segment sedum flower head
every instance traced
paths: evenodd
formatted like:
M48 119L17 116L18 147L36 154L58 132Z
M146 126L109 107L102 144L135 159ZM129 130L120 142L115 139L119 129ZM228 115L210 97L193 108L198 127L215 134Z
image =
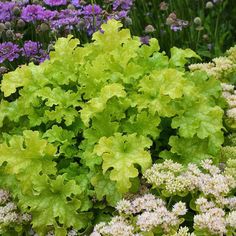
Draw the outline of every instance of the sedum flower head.
M171 195L176 195L180 194L194 191L198 191L202 192L206 196L210 195L216 198L220 198L226 196L230 191L230 190L236 186L236 183L233 177L229 175L225 175L221 172L219 168L213 165L211 160L206 160L201 163L200 169L196 164L189 164L186 170L182 166L178 164L178 168L174 168L171 171L171 166L175 166L170 161L159 164L155 164L149 169L145 172L144 176L147 180L148 183L152 184L155 188L162 189L166 191ZM170 168L166 166L167 163L170 164Z
M194 228L210 232L211 234L222 235L222 236L227 232L226 228L225 213L221 208L215 208L212 208L205 212L194 216Z
M174 234L172 235L175 236L195 236L195 234L193 233L189 233L189 228L187 227L180 227L178 231Z
M226 223L227 225L235 230L236 230L236 211L231 211L233 212L230 212L226 218Z
M174 205L172 209L172 213L173 213L178 216L185 215L187 212L186 203L179 201L181 202L178 202Z
M222 80L225 78L229 77L231 74L232 73L236 71L236 65L234 59L235 59L234 56L220 56L222 57L215 58L211 61L213 62L205 63L203 63L193 64L189 66L190 71L194 71L199 70L204 71L210 76L212 76L216 78L217 79Z
M133 231L134 230L133 226L129 225L123 217L117 216L118 217L113 217L113 219L108 224L102 223L99 224L95 226L94 231L91 235L92 236L106 235L115 236L119 236L123 235L124 236L134 236Z
M6 203L8 200L9 202L10 196L9 192L3 189L0 189L0 205L2 205Z

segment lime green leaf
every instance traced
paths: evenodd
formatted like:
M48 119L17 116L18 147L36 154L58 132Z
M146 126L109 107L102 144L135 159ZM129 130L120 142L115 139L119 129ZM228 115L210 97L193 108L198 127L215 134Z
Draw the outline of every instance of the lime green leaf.
M69 131L60 127L56 125L53 125L53 127L45 132L43 136L43 138L47 138L47 140L60 148L60 153L64 153L68 155L69 156L75 152L77 150L75 146L74 148L74 144L76 143L75 136L76 136L73 131Z
M110 205L115 207L118 201L121 200L122 196L118 191L114 182L109 179L109 175L110 174L106 173L104 175L101 173L97 173L91 180L91 182L94 187L97 199L100 201L105 197L107 201Z
M21 202L22 206L27 209L30 206L30 212L33 217L33 222L32 220L33 227L39 235L45 235L48 226L54 226L54 228L59 227L58 223L63 224L64 229L72 227L78 230L86 226L91 215L90 213L77 213L77 211L81 206L81 202L75 196L81 193L80 186L76 185L75 181L71 181L65 182L65 177L60 175L54 180L49 179L46 175L42 175L35 179L33 183L33 187L35 191L34 196L25 196ZM65 234L61 234L62 236L67 235Z
M50 144L48 144L46 140L41 139L38 132L28 131L24 131L23 136L13 136L9 143L9 147L6 143L0 144L0 162L1 166L6 160L7 164L7 169L9 173L17 174L26 168L30 168L34 169L34 172L39 172L43 169L49 174L54 172L54 164L53 160L56 150L54 146Z
M171 50L171 54L170 65L173 67L184 67L184 65L188 62L186 58L196 58L201 60L201 57L195 53L195 52L188 48L186 49L181 49L174 47Z
M164 158L169 157L170 157L176 161L182 163L186 164L191 162L195 162L195 163L199 162L204 159L210 158L210 159L217 155L217 152L219 152L219 148L217 151L216 147L212 152L209 147L209 140L207 139L202 140L196 137L188 139L186 138L182 138L175 136L171 136L169 140L169 144L171 148L170 152L165 151L160 154L160 156ZM176 154L174 155L169 155L171 154Z
M30 66L23 65L22 67L18 67L14 72L10 72L6 74L4 74L3 79L1 83L1 89L5 96L7 97L16 92L16 89L25 85L29 82L32 77L32 72L31 74Z
M55 168L56 164L53 160L55 157L56 148L52 145L47 143L47 141L40 138L38 132L28 131L24 131L22 136L13 136L11 140L9 141L9 145L5 143L0 144L0 165L2 165L5 161L7 164L5 168L6 173L10 175L16 175L18 180L22 181L22 189L25 191L30 190L31 182L35 177L41 173L50 174L55 174L56 170Z
M81 111L81 117L86 126L88 126L90 118L91 118L97 113L102 112L105 108L107 101L111 98L115 96L118 97L125 97L126 95L126 93L123 86L119 84L111 84L106 86L101 90L101 94L99 97L91 99L83 108Z
M172 127L174 128L178 128L179 126L179 133L182 137L189 138L193 137L196 133L199 138L203 139L215 135L215 133L223 128L222 122L223 110L218 107L214 107L210 108L203 103L199 102L198 103L192 104L184 113L184 114L177 116L172 120Z
M139 135L145 136L149 136L150 135L153 139L157 138L160 132L159 128L158 130L158 125L159 125L161 120L159 116L157 115L152 116L145 111L141 111L140 113L136 115L130 116L130 119L122 125L124 131L130 134L135 133L136 133Z
M145 149L150 147L152 143L149 139L143 136L137 136L136 134L126 135L123 136L119 133L115 133L115 135L109 138L103 137L99 140L98 144L95 146L94 151L97 155L103 157L103 164L102 166L104 174L109 168L113 168L110 174L110 179L117 182L117 187L120 192L127 192L131 186L130 178L134 178L138 176L138 170L135 166L135 164L139 164L144 172L151 164L151 157L149 152L145 150Z

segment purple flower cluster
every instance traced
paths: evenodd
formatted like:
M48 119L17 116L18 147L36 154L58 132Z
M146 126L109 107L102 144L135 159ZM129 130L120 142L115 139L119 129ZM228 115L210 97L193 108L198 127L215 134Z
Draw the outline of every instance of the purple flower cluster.
M12 12L13 8L17 5L13 2L0 2L0 22L9 21L13 18L13 10Z
M113 3L113 10L117 10L119 8L122 10L126 10L126 11L130 9L133 3L133 1L131 0L115 0Z
M129 19L128 14L134 0L112 0L106 1L102 7L97 4L89 4L82 0L43 0L36 4L28 0L14 0L8 1L0 2L0 36L3 43L0 43L0 68L2 63L6 66L8 63L4 62L11 62L17 59L17 63L23 63L31 61L39 63L48 58L48 52L42 48L49 48L48 46L56 38L72 33L76 36L81 35L85 38L86 42L94 32L100 29L101 24L112 18L118 20L124 20ZM30 28L27 28L29 24L30 22ZM38 42L35 41L37 37ZM11 42L4 42L6 41L13 41Z
M27 22L33 22L39 20L46 21L44 20L49 20L53 18L57 15L57 12L55 11L45 10L42 6L32 4L34 5L28 5L25 7L23 9L21 16L22 19Z
M83 10L83 14L86 15L98 15L102 13L102 10L100 6L96 4L90 4L86 6L85 6Z
M44 2L46 5L53 6L57 6L66 5L67 4L67 0L44 0Z
M55 18L50 21L50 27L55 30L57 30L64 27L64 28L69 29L75 25L78 24L80 18L81 12L78 10L74 10L66 9L61 11L59 11Z
M23 48L23 55L27 57L31 57L37 55L39 53L40 47L41 46L38 42L34 42L30 40L29 41L25 41Z
M38 42L36 42L29 40L24 42L24 45L21 51L22 51L22 56L26 57L29 61L29 59L35 62L36 63L40 63L44 61L44 60L48 58L48 56L46 52L42 48L42 44Z
M71 4L75 6L76 7L80 7L80 0L71 0Z
M10 61L11 62L20 57L20 55L26 58L28 59L26 60L32 60L37 63L41 63L42 62L46 59L48 58L48 56L45 50L42 49L42 45L38 42L34 42L29 40L24 42L23 48L19 48L19 46L18 45L11 42L5 42L0 44L0 63L2 63L6 61Z
M170 15L168 16L166 20L166 24L170 26L171 30L176 31L174 32L178 31L181 31L184 27L188 26L188 21L182 20L177 18L176 14L174 13L170 13Z
M19 57L20 55L20 50L18 46L18 45L15 44L11 42L5 42L0 44L0 63L2 63L6 60L7 60L11 62L15 59Z

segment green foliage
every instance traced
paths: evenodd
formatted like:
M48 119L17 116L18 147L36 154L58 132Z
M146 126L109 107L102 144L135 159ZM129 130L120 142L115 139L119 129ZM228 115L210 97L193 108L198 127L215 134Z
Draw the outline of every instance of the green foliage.
M21 208L33 215L33 227L40 236L53 228L57 235L63 236L69 228L84 229L94 221L99 210L107 213L107 205L114 206L124 193L135 190L139 184L139 175L152 165L152 158L158 158L157 154L165 158L173 158L183 163L188 163L193 160L197 162L209 156L216 161L223 141L222 124L222 110L218 105L221 89L219 82L207 76L205 72L189 72L184 69L188 58L194 57L199 58L191 49L180 50L174 47L171 59L159 51L159 45L157 39L150 39L150 45L141 45L138 37L131 37L130 32L122 27L121 23L112 20L102 26L103 32L95 32L92 43L81 46L79 40L71 37L59 39L50 55L50 59L38 66L31 64L4 75L0 89L5 94L0 104L0 141L1 185L7 186L19 200Z
M150 153L144 150L151 146L152 142L147 138L143 136L138 136L134 134L123 136L119 133L115 133L114 136L108 138L104 137L101 138L96 146L95 145L94 151L98 156L102 156L103 160L102 168L104 173L109 169L112 168L110 175L110 179L117 182L117 188L121 193L125 193L130 189L131 185L130 178L134 178L138 176L139 172L134 166L135 163L142 167L142 171L145 171L151 164L151 158Z
M185 48L190 48L195 51L207 61L211 58L222 55L226 49L235 44L235 25L234 27L236 9L234 0L216 1L202 1L198 0L194 1L190 0L177 0L173 1L169 0L141 0L139 1L134 1L134 6L131 10L130 17L133 23L128 26L131 30L132 34L158 38L161 49L167 52L174 46ZM101 3L104 1L95 1ZM151 27L152 30L146 30ZM196 18L198 19L196 24Z
M171 160L166 160L161 163L156 163L143 174L147 182L143 181L143 185L138 194L135 194L119 201L116 206L116 215L108 222L103 222L95 226L92 236L98 235L102 236L113 235L123 235L128 232L132 235L138 234L151 236L188 236L192 235L207 236L225 235L230 236L235 235L236 230L235 213L235 199L236 181L228 170L221 170L217 165L213 165L212 160L203 160L199 166L192 162L187 166L182 165Z

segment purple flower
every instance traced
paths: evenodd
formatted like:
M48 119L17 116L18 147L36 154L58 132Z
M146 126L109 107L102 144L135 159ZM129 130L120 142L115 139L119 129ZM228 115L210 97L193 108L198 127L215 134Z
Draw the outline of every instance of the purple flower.
M44 3L50 6L57 6L66 5L67 4L67 0L44 0Z
M22 55L26 57L31 60L37 64L40 63L49 58L47 53L42 49L42 45L38 42L30 41L30 40L25 42L23 47L22 50Z
M86 15L99 15L102 11L101 7L99 5L95 4L90 4L86 6L85 6L83 10L83 14Z
M48 59L49 59L49 55L44 51L43 51L38 59L39 61L39 63L41 63Z
M42 14L42 19L43 21L47 21L52 19L57 16L58 12L57 11L45 10L44 11Z
M142 36L144 37L140 37L140 40L142 44L144 44L148 45L149 43L150 37L148 36Z
M71 0L71 4L72 4L76 7L80 7L80 0Z
M16 3L12 2L0 2L0 22L10 21L12 19L13 13L12 15L12 10L14 7L15 5L16 7Z
M41 20L43 21L48 20L54 18L57 14L57 12L55 11L45 10L42 6L38 5L27 5L23 10L21 16L21 18L27 22L33 22L37 20Z
M133 3L133 0L115 0L113 3L113 10L118 10L116 9L121 8L123 10L129 10L131 7Z
M39 44L41 43L30 41L25 41L23 48L22 52L23 50L23 53L22 54L27 57L31 57L37 55L39 53L41 45Z
M115 12L112 14L108 15L108 19L112 19L119 20L123 19L127 17L128 13L128 12L123 10L121 11Z
M97 16L84 16L83 18L85 25L85 27L83 27L87 30L87 34L91 36L92 34L98 30L99 30L100 27L103 22L104 24L104 21L103 21L101 16L99 15Z
M182 26L180 25L171 25L170 29L171 27L171 31L172 29L174 32L178 31L182 31Z
M58 13L56 18L51 21L50 20L50 25L52 29L59 29L63 27L66 27L67 29L71 29L72 25L75 25L79 23L80 19L80 11L76 10L72 10L66 9L67 10L63 10Z
M65 9L66 10L61 10L58 15L58 18L61 19L71 17L76 17L80 15L81 14L79 10L75 10Z
M11 42L5 42L0 44L0 63L4 62L5 60L12 61L20 56L19 54L20 50L18 46L19 45L14 44Z

